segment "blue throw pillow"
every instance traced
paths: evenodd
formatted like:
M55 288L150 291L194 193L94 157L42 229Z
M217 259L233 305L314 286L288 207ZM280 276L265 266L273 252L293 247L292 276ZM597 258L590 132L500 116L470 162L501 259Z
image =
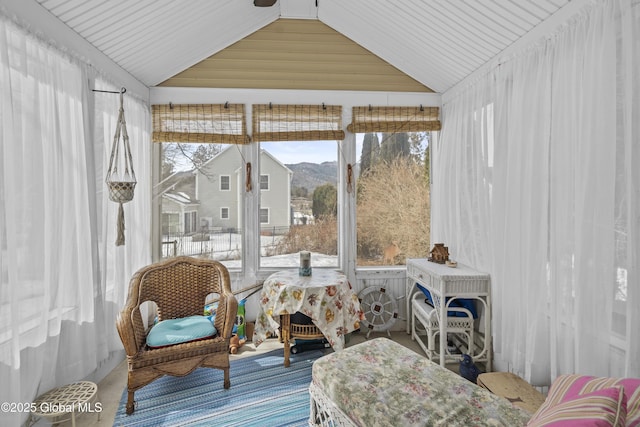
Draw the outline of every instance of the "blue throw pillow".
M477 313L473 299L463 299L455 298L448 307L453 307L462 308L466 309L470 311L474 319L478 317ZM421 285L416 283L417 287L423 292L426 298L426 302L432 306L434 306L431 295L428 289L427 289ZM454 311L448 311L447 316L452 317L465 317L465 314L460 312Z
M183 318L162 320L152 327L147 336L147 346L154 348L163 347L212 337L216 335L217 331L212 322L205 316L192 316Z

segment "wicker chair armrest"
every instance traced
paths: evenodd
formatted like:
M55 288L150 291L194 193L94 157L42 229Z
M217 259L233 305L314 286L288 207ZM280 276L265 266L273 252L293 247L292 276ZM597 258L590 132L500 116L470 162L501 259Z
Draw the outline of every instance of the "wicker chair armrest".
M125 307L118 315L116 321L116 326L127 356L132 356L138 353L140 349L138 343L140 340L136 338L134 323L132 319L133 314L133 310L127 307Z
M139 289L143 268L134 274L130 280L129 291L125 304L118 315L116 321L116 326L127 355L132 356L138 353L146 342L146 334L140 310Z
M220 297L216 314L216 328L220 331L222 338L231 338L237 314L238 302L235 296L230 291L226 291L219 295Z

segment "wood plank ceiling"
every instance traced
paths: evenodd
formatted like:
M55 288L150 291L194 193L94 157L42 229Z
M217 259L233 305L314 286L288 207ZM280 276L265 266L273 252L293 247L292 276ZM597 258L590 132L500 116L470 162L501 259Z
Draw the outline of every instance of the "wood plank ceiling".
M158 86L186 87L333 90L419 92L432 92L430 89L318 20L280 19L163 82Z
M556 16L565 16L589 4L586 0L279 0L271 7L255 7L251 0L11 0L10 4L19 2L44 9L146 86L177 84L188 86L213 84L217 87L421 91L445 92L526 36ZM556 27L547 27L545 32L553 32Z

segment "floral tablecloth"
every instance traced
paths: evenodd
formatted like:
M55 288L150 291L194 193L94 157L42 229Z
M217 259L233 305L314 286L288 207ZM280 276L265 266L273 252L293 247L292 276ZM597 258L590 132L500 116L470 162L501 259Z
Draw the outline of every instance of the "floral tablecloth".
M300 276L297 270L284 270L274 273L265 280L261 294L259 311L257 315L254 331L253 342L257 348L266 338L268 333L274 333L279 327L280 315L300 312L311 318L313 322L323 334L333 349L337 351L344 348L344 335L359 329L359 323L363 316L358 299L345 275L334 270L322 269L314 269L311 276Z

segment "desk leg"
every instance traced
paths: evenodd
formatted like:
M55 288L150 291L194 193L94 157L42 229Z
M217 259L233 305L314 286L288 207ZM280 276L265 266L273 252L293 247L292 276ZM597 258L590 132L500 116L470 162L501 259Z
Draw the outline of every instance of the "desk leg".
M405 310L406 316L406 330L407 334L412 334L411 327L411 318L412 320L411 311L412 307L411 306L411 300L410 295L412 291L414 285L414 281L411 277L407 276L405 284L405 290L406 312Z
M447 305L445 301L441 300L439 302L439 308L440 314L439 323L440 335L439 339L440 355L440 365L445 367L446 363L446 358L447 338L447 332L446 328L447 324ZM433 293L431 293L432 297L435 302L435 298Z
M281 317L281 324L282 336L284 343L284 366L289 368L290 364L290 342L289 344L290 336L290 314L282 314Z
M491 296L488 294L485 298L485 348L487 352L486 356L487 358L487 372L492 372L492 359L493 355L492 346L492 331L491 327L492 321Z

